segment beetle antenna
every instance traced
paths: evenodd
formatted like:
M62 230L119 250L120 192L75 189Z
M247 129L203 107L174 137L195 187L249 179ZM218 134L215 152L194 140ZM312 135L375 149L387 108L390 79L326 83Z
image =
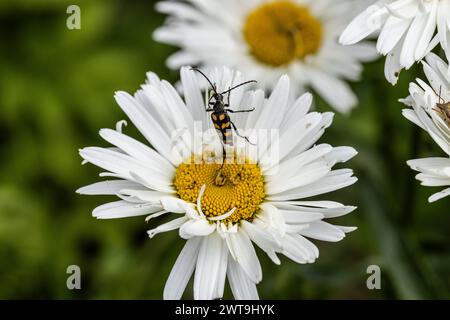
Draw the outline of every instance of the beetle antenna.
M241 86L252 83L257 83L257 81L255 80L249 80L251 81L247 81L237 85L225 91L220 93L221 94L225 94Z
M207 80L215 94L218 94L216 89L215 87L210 80L200 69L193 67L190 68L190 69L198 72L199 73Z
M445 101L442 97L441 95L442 91L442 86L441 85L439 89L439 93L438 97L439 95L439 100L443 102L445 102Z

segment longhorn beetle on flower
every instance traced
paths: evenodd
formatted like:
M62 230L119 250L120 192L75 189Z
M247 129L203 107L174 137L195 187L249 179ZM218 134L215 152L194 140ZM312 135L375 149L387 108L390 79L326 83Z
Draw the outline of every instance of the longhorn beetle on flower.
M233 110L229 108L230 104L230 97L231 91L244 85L258 82L254 80L247 81L234 86L223 92L218 92L216 87L202 71L196 68L190 68L193 70L201 74L208 82L211 87L212 94L209 98L206 112L212 112L211 118L215 128L217 130L222 143L223 153L223 160L221 168L223 167L226 157L226 152L225 145L233 146L232 131L233 128L238 136L244 139L249 143L253 145L248 138L248 137L240 135L238 129L231 119L228 113L245 113L254 111L254 108L245 110ZM227 102L224 101L224 95L227 94Z

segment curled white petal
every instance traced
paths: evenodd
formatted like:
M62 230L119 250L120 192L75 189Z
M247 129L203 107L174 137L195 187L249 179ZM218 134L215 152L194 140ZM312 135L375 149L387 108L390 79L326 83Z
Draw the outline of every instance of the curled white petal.
M121 120L117 122L116 125L116 131L119 131L117 132L122 133L122 130L123 126L127 126L128 124L126 120Z
M222 215L208 218L208 220L213 221L219 221L224 220L231 216L236 210L236 207L235 207L228 212Z
M206 185L205 184L201 187L197 200L197 209L200 215L203 217L205 216L202 210L201 205L201 200L206 189Z

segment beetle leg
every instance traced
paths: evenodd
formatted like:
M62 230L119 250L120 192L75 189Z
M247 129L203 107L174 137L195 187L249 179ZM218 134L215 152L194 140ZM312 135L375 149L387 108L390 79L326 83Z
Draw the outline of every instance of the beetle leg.
M251 112L255 110L255 108L251 108L253 109L242 110L238 110L236 111L231 109L227 109L226 111L232 113L240 113Z
M257 145L251 142L250 141L248 137L240 135L240 134L235 124L230 120L230 122L233 128L238 136L244 139L250 144L255 146Z
M221 170L223 167L225 163L226 159L226 150L224 144L222 144L223 153L222 156L223 156L223 160L221 166L219 170Z

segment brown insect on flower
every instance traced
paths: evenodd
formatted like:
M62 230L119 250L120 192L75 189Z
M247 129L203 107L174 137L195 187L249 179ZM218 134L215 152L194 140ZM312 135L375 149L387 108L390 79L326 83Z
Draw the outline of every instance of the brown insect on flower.
M446 124L450 126L450 101L444 101L446 100L442 98L441 93L442 87L440 87L439 92L440 93L437 93L435 92L439 99L440 100L436 103L436 107L434 110L440 114L442 115L443 119L446 123Z

